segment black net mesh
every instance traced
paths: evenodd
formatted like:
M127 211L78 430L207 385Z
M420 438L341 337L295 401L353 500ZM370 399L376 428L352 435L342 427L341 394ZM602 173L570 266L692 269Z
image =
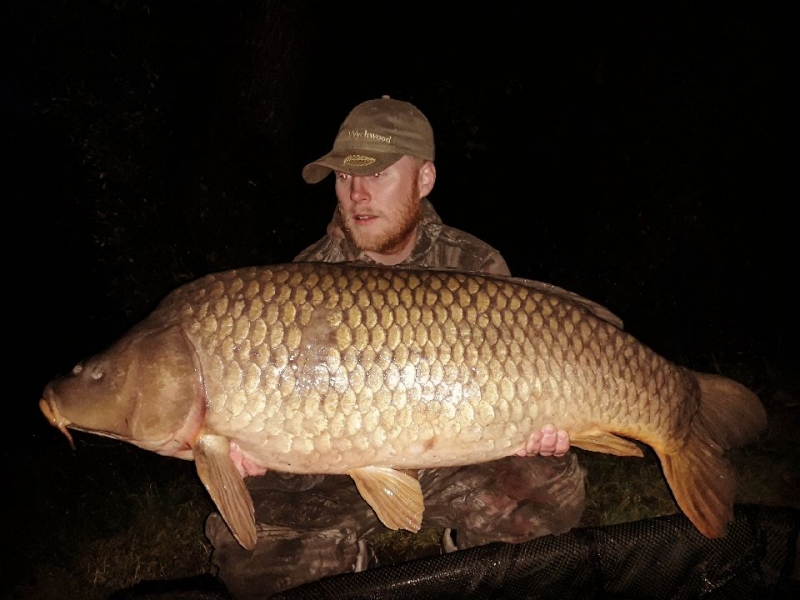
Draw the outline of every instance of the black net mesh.
M576 529L566 534L540 538L521 544L492 544L452 553L368 570L363 573L334 576L270 596L271 599L296 600L306 599L391 600L412 598L497 599L556 598L560 599L629 598L711 599L800 598L797 580L793 578L800 527L800 511L756 506L737 506L734 520L725 539L711 540L703 537L685 517L677 515L612 526Z

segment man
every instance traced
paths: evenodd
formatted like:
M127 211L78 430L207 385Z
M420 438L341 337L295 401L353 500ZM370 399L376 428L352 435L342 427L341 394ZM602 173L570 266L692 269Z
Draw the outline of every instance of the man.
M306 182L314 184L334 172L337 206L325 236L294 258L298 261L361 261L375 264L457 269L506 276L511 274L500 252L472 235L443 224L427 198L436 180L433 131L426 117L412 104L385 97L357 105L343 122L331 152L306 166L302 173ZM532 434L519 456L471 466L422 470L418 474L425 498L424 527L443 528L445 551L496 542L521 542L546 534L565 532L579 523L584 509L584 474L574 453L570 453L567 433L549 425ZM227 586L242 600L254 585L263 594L268 572L273 592L337 573L364 569L367 559L365 536L382 527L347 477L269 475L245 480L255 501L259 533L256 555L247 559L250 570L239 570L229 554L239 552L218 517L207 529L215 548L214 559Z

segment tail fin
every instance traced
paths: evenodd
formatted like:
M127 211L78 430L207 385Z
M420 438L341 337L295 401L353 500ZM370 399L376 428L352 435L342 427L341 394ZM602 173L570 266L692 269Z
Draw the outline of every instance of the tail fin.
M758 397L751 391L737 382L719 375L696 373L701 395L699 416L709 436L725 450L746 444L751 441L767 427L767 417L764 408Z
M767 425L766 413L762 404L755 394L737 382L717 375L695 373L699 384L700 396L699 410L694 417L689 435L684 446L679 452L669 455L659 453L664 473L678 505L703 535L712 539L725 536L727 524L733 519L733 506L736 487L736 477L732 466L723 456L724 450L747 443L756 437Z

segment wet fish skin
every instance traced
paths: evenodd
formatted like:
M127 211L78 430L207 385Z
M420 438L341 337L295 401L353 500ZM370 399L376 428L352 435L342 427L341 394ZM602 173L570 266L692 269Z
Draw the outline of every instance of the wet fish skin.
M764 409L756 395L730 378L694 372L670 362L623 330L621 322L606 309L561 288L517 278L506 279L449 270L424 270L321 263L290 263L217 272L177 288L146 318L106 350L78 364L70 375L47 384L39 405L48 420L71 439L68 428L117 438L157 453L195 461L199 475L236 539L247 549L256 545L252 502L242 478L270 470L351 475L361 493L388 527L419 530L424 508L419 482L404 470L471 464L514 455L532 433L548 422L568 430L574 447L626 456L643 456L637 440L654 448L677 503L706 537L721 537L732 515L736 476L723 451L750 441L767 425Z

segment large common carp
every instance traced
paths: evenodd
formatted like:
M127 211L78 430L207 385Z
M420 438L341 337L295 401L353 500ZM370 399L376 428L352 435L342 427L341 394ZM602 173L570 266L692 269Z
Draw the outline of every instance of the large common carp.
M253 504L242 478L274 470L296 473L348 474L386 527L420 530L424 503L418 480L405 470L472 464L516 454L532 432L549 422L568 431L574 447L624 456L643 456L634 439L654 448L677 503L704 536L721 537L732 515L736 478L722 451L750 440L767 425L764 409L754 393L726 377L695 372L668 361L623 330L621 322L604 308L562 289L525 279L507 279L448 270L419 270L322 263L293 263L230 270L209 275L175 289L143 320L103 352L75 366L70 375L47 384L40 406L46 417L73 442L67 428L113 437L163 455L195 460L198 474L236 539L249 550L257 543Z

